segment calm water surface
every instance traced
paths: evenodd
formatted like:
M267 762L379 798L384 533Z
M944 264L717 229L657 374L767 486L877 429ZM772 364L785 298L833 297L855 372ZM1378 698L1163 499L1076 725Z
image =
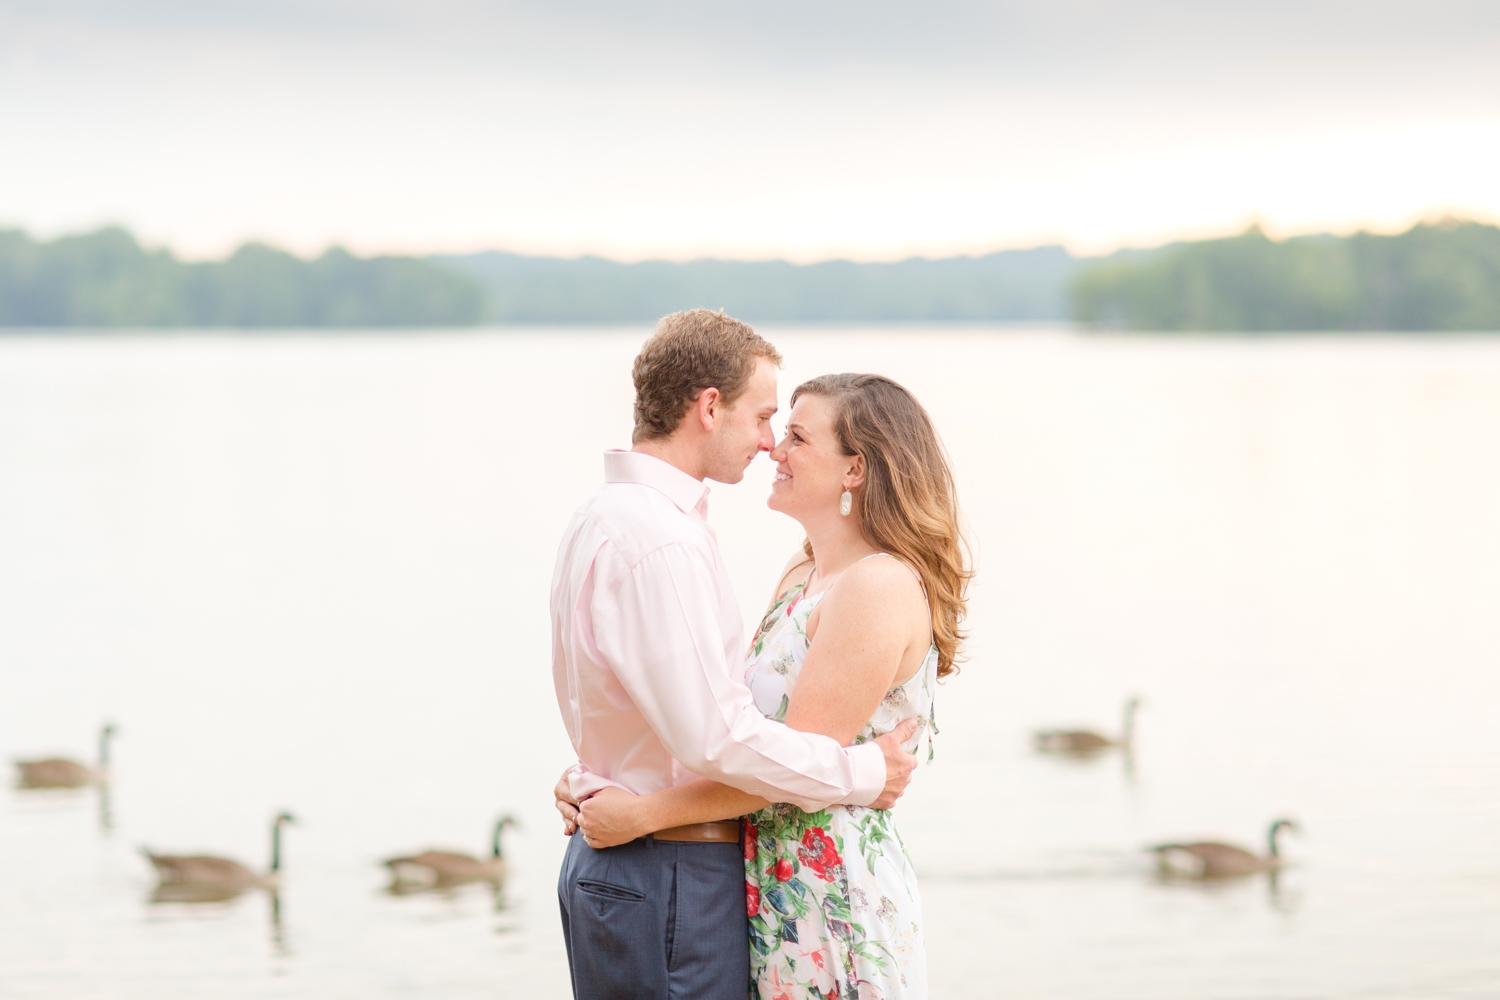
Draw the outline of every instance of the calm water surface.
M939 755L897 812L923 885L935 998L1127 998L1492 997L1500 993L1500 449L1500 340L1087 338L1061 332L910 329L830 332L767 329L789 359L782 390L822 371L873 370L901 379L929 405L951 449L978 553L970 663L939 695ZM15 998L564 998L569 994L553 888L561 848L547 789L570 756L551 693L546 599L554 547L571 509L600 479L599 451L629 440L630 360L646 329L377 336L84 336L0 338L0 756L91 752L99 721L120 724L106 830L97 793L0 792L0 992ZM136 849L209 850L265 865L270 816L292 809L282 892L208 904L152 903L153 877ZM749 620L799 534L762 505L772 470L761 460L740 487L714 487L711 510ZM1279 814L1302 822L1283 875L1209 887L1157 879L1142 846L1208 834L1256 846ZM482 851L500 813L520 817L504 891L388 896L378 859L435 845ZM1143 697L1135 755L1076 762L1038 757L1028 747L1033 727L1078 723L1112 732L1126 696Z

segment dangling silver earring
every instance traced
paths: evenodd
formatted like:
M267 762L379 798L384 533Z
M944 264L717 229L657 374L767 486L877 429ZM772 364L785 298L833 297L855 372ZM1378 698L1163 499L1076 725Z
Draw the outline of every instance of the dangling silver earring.
M852 495L850 491L846 489L842 494L840 499L839 510L841 515L847 516L851 513L852 507Z

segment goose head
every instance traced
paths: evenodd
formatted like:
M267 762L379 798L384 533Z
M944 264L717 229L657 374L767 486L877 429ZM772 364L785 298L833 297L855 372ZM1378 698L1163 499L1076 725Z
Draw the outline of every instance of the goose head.
M519 827L519 821L507 813L498 820L494 829L492 844L492 857L497 859L503 857L502 844L502 832L509 827Z
M293 815L284 811L278 814L273 821L272 840L272 855L270 867L270 871L273 876L280 872L281 861L281 830L284 825L296 825L297 821Z
M1270 826L1268 832L1268 850L1270 858L1279 858L1278 836L1283 829L1300 834L1301 830L1295 821L1285 818L1281 818L1274 821Z

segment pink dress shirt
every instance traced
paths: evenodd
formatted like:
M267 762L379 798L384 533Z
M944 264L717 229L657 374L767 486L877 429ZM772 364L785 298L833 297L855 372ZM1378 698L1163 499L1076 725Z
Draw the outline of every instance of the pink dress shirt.
M743 680L744 643L739 609L706 516L707 486L667 463L642 453L612 451L605 453L605 484L578 508L561 543L552 584L553 671L559 707L580 763L570 777L571 792L580 797L612 784L642 795L703 776L776 801L790 802L811 811L836 803L868 806L885 787L883 751L871 742L846 749L827 736L796 731L763 716Z

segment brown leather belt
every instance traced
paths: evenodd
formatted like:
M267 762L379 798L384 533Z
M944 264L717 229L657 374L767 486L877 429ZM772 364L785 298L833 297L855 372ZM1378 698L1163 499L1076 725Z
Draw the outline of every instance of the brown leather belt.
M683 825L659 831L652 835L656 840L687 842L739 843L741 838L741 824L734 820Z

